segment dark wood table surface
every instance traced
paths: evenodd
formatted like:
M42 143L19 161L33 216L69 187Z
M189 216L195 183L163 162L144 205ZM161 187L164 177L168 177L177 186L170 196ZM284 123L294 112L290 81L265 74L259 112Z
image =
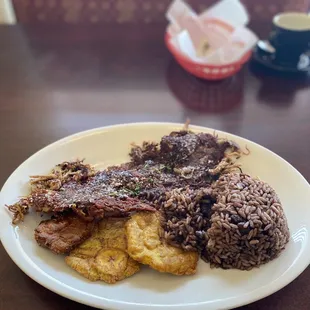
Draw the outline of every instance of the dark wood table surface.
M32 154L53 141L77 132L95 127L128 122L157 121L183 122L190 117L191 123L230 132L252 140L272 150L290 162L310 181L309 155L310 151L310 79L277 75L249 64L236 77L220 82L204 82L187 75L173 60L163 43L164 25L140 26L89 27L62 28L56 27L42 27L0 26L0 35L0 183L0 187L16 167ZM33 281L16 266L0 244L0 309L90 309L54 294ZM269 297L239 309L258 310L306 310L310 309L310 268L285 288Z

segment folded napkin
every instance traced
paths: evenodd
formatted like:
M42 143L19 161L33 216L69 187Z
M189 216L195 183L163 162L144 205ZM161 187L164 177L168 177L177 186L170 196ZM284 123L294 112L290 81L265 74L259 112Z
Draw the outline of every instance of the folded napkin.
M194 61L200 63L214 65L223 65L238 61L255 45L258 39L256 35L250 30L246 26L249 21L249 16L243 5L237 0L224 0L220 1L199 15L186 3L181 0L175 0L170 6L167 11L166 16L170 23L168 30L171 42L180 52Z

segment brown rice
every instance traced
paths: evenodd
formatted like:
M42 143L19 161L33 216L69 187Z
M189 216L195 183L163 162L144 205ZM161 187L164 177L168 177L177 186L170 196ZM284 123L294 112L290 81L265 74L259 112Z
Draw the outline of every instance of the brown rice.
M205 253L206 259L210 261L212 267L231 268L235 268L247 270L265 263L277 257L285 247L289 240L289 231L286 218L280 202L274 190L267 184L257 179L254 179L245 174L232 173L221 176L217 182L213 185L213 195L217 196L217 202L212 206L211 226L207 233L208 240Z

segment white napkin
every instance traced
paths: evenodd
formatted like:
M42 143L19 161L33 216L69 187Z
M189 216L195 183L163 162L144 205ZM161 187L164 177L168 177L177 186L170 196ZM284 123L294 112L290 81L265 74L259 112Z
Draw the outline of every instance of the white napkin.
M215 65L222 65L237 61L243 57L256 43L258 39L256 35L250 30L245 27L249 20L249 16L243 5L237 0L221 0L198 16L189 5L180 0L175 0L168 9L166 15L170 23L168 31L171 37L171 43L182 53L196 62L201 63Z

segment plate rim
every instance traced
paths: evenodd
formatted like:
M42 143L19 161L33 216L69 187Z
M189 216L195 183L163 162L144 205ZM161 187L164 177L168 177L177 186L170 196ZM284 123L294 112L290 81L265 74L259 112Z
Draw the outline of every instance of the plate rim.
M295 272L286 277L283 282L283 277L292 267L285 271L283 275L275 280L267 284L242 295L242 298L238 297L231 297L223 300L176 304L152 304L128 302L113 300L84 292L63 283L46 273L33 262L29 258L21 247L10 247L8 241L3 234L3 230L0 230L0 236L1 242L5 250L13 261L27 276L47 289L61 296L80 303L94 307L115 310L132 310L150 308L154 309L165 308L173 309L177 308L191 310L204 310L207 305L217 306L216 309L223 309L239 307L257 301L273 294L289 284L294 280L307 268L310 263L310 252L304 254L303 264L298 265ZM163 126L180 128L184 127L184 124L171 122L135 122L131 123L124 123L106 126L97 127L92 129L82 131L66 136L47 145L35 152L24 161L12 172L3 185L0 192L0 199L3 195L3 191L6 187L10 179L15 176L19 169L41 153L47 151L55 146L68 142L77 137L81 137L112 129L116 129L129 126L133 127L138 126L142 127L147 126ZM283 158L267 148L255 142L237 135L224 131L202 126L190 125L190 128L196 131L209 132L219 133L223 135L228 135L232 138L236 138L245 142L249 142L259 148L269 153L287 165L300 177L303 182L310 190L310 185L303 175L293 166ZM16 254L23 255L27 260L19 260ZM3 211L3 206L0 206L1 210Z

